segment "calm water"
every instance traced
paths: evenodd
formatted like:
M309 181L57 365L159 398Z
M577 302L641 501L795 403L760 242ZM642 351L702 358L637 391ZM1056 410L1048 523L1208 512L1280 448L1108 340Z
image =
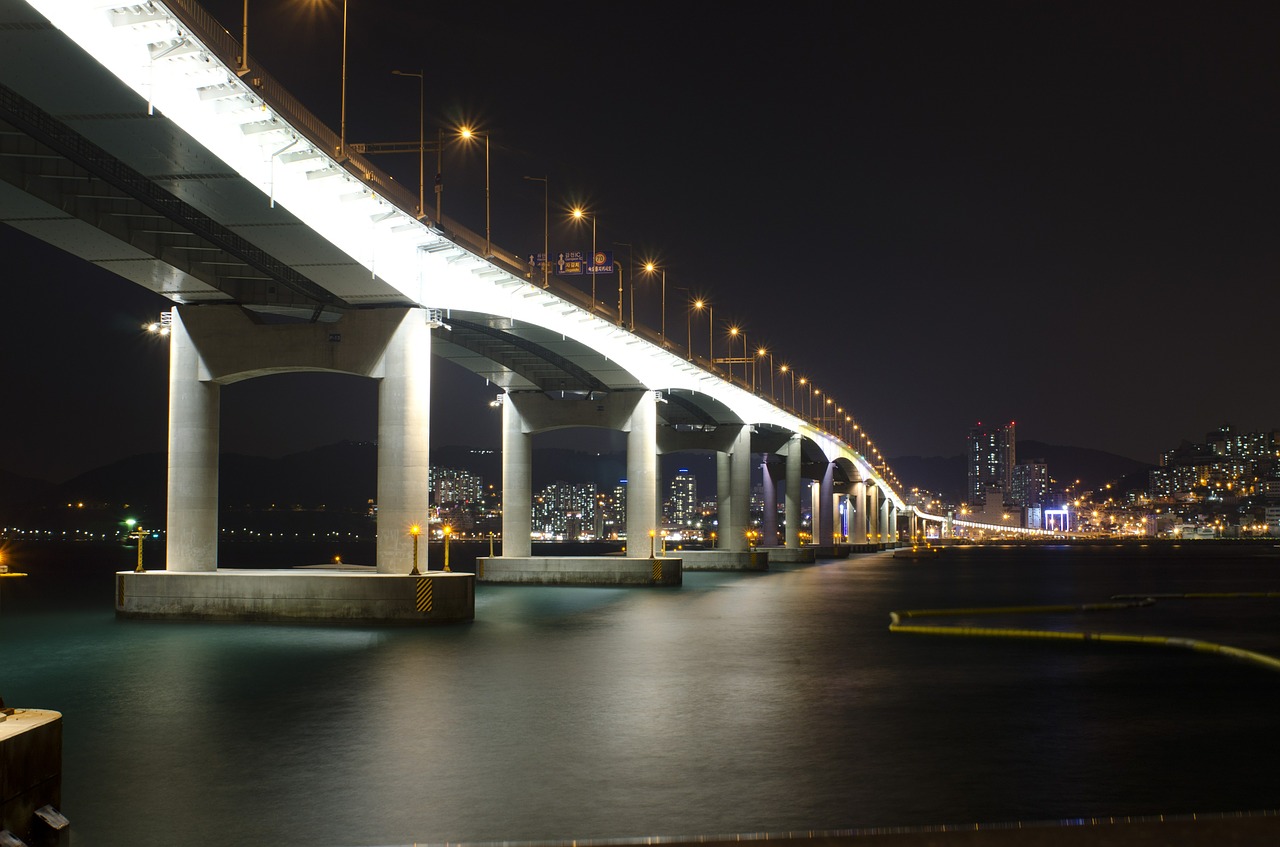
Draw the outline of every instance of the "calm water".
M750 575L686 574L682 589L589 589L478 586L474 624L428 631L119 621L113 616L111 571L132 566L128 549L52 545L14 551L32 577L0 585L0 693L10 705L57 709L65 714L64 803L78 845L348 845L689 835L1270 809L1280 804L1280 674L1224 658L1165 648L940 638L889 633L889 611L932 607L1094 602L1118 593L1280 590L1280 548L1205 547L986 549L919 562L877 554ZM1280 600L1170 601L1127 612L979 619L977 624L1190 636L1280 655Z

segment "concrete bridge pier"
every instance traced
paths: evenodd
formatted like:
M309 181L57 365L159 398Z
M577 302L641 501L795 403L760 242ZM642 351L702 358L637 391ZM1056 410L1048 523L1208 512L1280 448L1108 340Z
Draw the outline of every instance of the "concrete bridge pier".
M881 543L891 547L896 545L896 514L893 503L887 496L883 496L881 503L880 523L881 529Z
M627 557L632 558L648 558L650 554L650 533L660 530L660 515L658 506L657 409L654 392L647 391L639 393L627 424Z
M850 536L850 543L854 545L864 545L868 544L867 533L867 517L866 484L861 481L855 481L852 485L851 501L855 510L851 518L852 530Z
M117 573L116 610L122 617L183 619L428 624L471 620L474 616L474 581L470 574L439 574L427 579L409 575L413 559L410 526L427 524L428 490L431 324L427 310L401 307L350 312L331 322L265 323L238 306L205 305L174 308L171 334L167 540L166 570ZM324 371L359 375L379 379L377 500L379 505L376 574L354 569L317 571L292 568L247 571L217 568L219 400L221 386L256 377L295 371Z
M868 543L877 545L883 543L882 531L880 520L880 488L873 483L866 485L867 491L867 527Z
M532 497L532 436L524 430L522 418L512 394L503 395L502 414L502 557L527 557L531 555Z
M828 462L824 469L818 488L818 494L814 502L814 545L823 548L833 547L835 543L834 532L834 517L833 513L835 504L834 481L835 462Z
M763 515L761 525L761 534L760 545L766 547L774 547L779 545L776 502L777 486L770 460L770 454L765 453L761 462L763 489Z
M409 574L413 565L413 537L408 530L415 525L426 528L429 518L429 482L431 363L431 343L430 326L422 309L407 312L387 343L383 357L378 395L377 503L378 509L377 572Z
M176 307L172 312L170 345L166 543L166 569L172 571L215 571L217 566L220 405L220 385L207 378L205 363L183 320L184 310Z
M659 555L657 533L660 528L657 426L657 397L649 390L615 391L603 396L579 399L550 397L541 391L508 392L503 398L503 555L477 560L478 580L499 583L574 585L681 585L683 566L680 558ZM539 432L575 426L599 427L627 433L627 547L625 556L533 556L531 551L532 505L532 436Z
M801 519L801 459L802 439L798 433L793 435L788 439L787 447L785 475L785 545L786 549L798 549L800 545L799 534Z

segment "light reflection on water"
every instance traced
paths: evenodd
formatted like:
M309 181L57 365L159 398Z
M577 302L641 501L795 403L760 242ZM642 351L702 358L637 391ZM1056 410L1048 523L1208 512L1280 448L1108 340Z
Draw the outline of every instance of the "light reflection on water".
M0 627L0 692L11 705L58 709L65 714L64 805L79 845L271 843L352 845L710 834L1272 808L1280 786L1274 725L1280 682L1273 674L1218 658L1178 651L936 639L888 633L890 609L1092 601L1129 591L1278 590L1280 559L1134 556L1103 551L978 552L943 562L913 562L880 555L745 575L689 573L681 589L597 589L479 586L471 625L420 630L115 621L110 609L110 569L82 561L75 577L97 588L69 593L67 570L36 571L20 591L6 589ZM1276 606L1176 608L1159 604L1132 614L1052 624L1197 636L1279 653Z

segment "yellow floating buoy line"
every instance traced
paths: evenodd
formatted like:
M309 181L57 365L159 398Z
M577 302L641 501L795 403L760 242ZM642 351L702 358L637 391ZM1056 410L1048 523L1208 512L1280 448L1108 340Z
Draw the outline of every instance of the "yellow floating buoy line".
M1114 595L1111 602L1074 605L1052 605L927 609L890 612L890 632L961 637L1037 639L1046 640L1091 641L1173 647L1220 655L1260 665L1271 670L1280 671L1280 659L1250 650L1189 638L1165 636L1073 631L903 624L903 620L911 618L1006 614L1080 612L1107 611L1153 605L1157 599L1280 599L1280 592L1234 592L1218 593L1128 595Z

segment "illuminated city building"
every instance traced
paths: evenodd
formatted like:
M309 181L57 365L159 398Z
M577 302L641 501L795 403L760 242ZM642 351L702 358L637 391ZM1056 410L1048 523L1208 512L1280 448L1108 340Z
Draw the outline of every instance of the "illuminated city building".
M669 507L669 524L679 527L692 527L700 522L697 494L697 478L686 468L681 468L670 482L668 503Z
M983 502L990 488L999 488L1006 496L1013 490L1013 473L1016 462L1016 435L1014 421L1004 425L985 426L981 422L971 428L968 435L968 480L967 497L974 504Z

